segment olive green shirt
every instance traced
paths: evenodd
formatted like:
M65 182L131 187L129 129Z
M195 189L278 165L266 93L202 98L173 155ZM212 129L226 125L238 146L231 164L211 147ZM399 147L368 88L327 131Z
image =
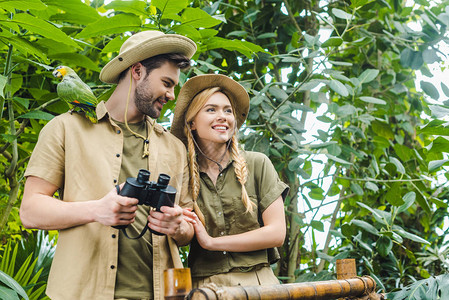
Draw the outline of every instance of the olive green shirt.
M97 106L98 123L93 124L80 113L66 113L53 118L42 130L24 176L37 176L59 187L62 201L83 201L101 198L113 189L119 180L123 154L123 136L122 131L109 116L104 102L100 102ZM82 299L113 300L117 271L119 245L118 240L119 231L111 226L106 226L97 222L93 222L59 231L58 243L49 276L46 293L53 300L77 300ZM176 203L183 207L194 207L188 192L188 167L185 145L152 119L146 118L147 126L151 128L147 169L151 171L150 181L156 181L159 173L171 175L170 185L177 189ZM164 300L164 292L163 271L168 268L183 267L175 241L167 236L152 235L153 263L153 289L154 299Z
M260 228L259 217L281 194L284 198L290 188L279 179L277 172L268 157L261 153L253 152L243 152L248 168L248 176L246 186L249 197L257 206L257 210L252 213L247 213L241 198L241 185L236 177L232 161L219 175L215 185L206 173L201 172L200 194L197 200L199 208L204 215L207 233L213 237L238 234ZM240 268L244 269L268 262L266 249L248 252L208 251L200 247L195 238L191 244L189 255L189 265L193 277L204 277L227 272L235 268Z
M148 229L141 238L135 239L128 239L121 230L119 234L118 262L114 298L153 299L152 276L152 254L151 233ZM123 150L123 156L119 178L119 182L125 182L128 177L136 177L140 168L146 169L148 164L148 158L143 156L143 151L144 139L135 135L127 129L125 123L114 121L121 129L124 137ZM138 205L135 221L125 229L129 237L137 237L145 227L148 222L149 206L143 205ZM147 129L144 121L133 124L128 124L129 128L136 133L147 138Z

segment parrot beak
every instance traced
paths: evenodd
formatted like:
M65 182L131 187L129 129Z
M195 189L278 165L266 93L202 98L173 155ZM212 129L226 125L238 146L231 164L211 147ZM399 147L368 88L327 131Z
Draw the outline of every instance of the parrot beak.
M57 70L53 71L53 76L57 78L62 77L62 74Z

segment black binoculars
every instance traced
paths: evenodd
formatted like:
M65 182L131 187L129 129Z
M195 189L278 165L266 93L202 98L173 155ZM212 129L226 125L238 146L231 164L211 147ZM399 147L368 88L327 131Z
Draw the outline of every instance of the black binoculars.
M149 181L150 176L150 172L144 169L140 169L136 178L131 177L127 178L125 184L119 193L120 195L138 199L138 205L146 205L154 208L160 212L160 208L163 206L173 207L175 202L176 193L176 189L168 184L170 180L170 176L162 173L159 176L157 182ZM122 225L118 226L113 226L114 228L121 229L125 229L128 225ZM151 232L158 235L164 235L160 233L150 229Z

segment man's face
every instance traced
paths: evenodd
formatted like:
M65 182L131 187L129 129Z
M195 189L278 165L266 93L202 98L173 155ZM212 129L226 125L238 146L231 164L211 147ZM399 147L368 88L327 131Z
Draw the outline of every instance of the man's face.
M137 83L135 91L135 104L137 108L142 114L150 116L152 118L158 118L160 115L164 104L171 100L175 100L174 93L174 88L178 83L180 71L178 67L173 63L169 62L165 62L161 67L154 69L149 73L147 74L145 69L142 65L142 78Z

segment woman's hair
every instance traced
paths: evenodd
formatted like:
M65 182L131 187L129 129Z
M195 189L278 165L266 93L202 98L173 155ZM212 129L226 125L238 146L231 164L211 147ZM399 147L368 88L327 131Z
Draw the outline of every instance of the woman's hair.
M226 95L226 93L218 87L212 87L202 91L195 96L191 102L186 112L185 119L184 133L187 138L187 144L189 160L190 178L190 188L192 192L192 196L195 202L199 194L200 184L199 168L194 137L190 128L192 121L211 96L216 93L220 92ZM242 200L247 212L253 211L255 204L250 200L245 187L245 184L247 180L248 173L246 161L239 151L237 137L237 131L236 129L229 143L231 143L230 148L231 157L234 161L234 167L236 176L242 187ZM233 101L228 97L234 112L235 110Z

